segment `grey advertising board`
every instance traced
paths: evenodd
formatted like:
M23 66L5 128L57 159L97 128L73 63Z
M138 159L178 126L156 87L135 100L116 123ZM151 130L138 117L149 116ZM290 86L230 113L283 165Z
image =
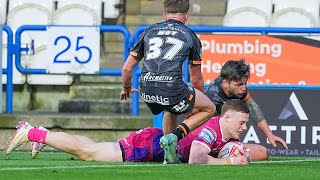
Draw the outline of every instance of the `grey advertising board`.
M241 136L241 140L245 143L254 143L261 144L268 148L269 155L274 156L320 156L320 108L319 104L320 100L320 91L314 90L293 90L295 91L287 90L250 90L250 94L257 103L261 109L266 118L270 128L276 135L284 139L288 144L289 150L284 149L279 143L275 148L268 143L266 137L259 128L250 121L248 125L248 130Z

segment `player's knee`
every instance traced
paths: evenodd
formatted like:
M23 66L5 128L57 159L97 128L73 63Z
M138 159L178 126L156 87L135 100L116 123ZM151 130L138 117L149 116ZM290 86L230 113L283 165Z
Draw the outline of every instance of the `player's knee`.
M215 114L216 110L216 105L215 107L214 103L209 103L208 107L206 111L207 112L208 112L210 116L213 116Z
M94 161L95 159L92 153L84 152L80 154L79 153L77 157L82 160L85 161Z
M74 154L75 155L80 159L84 161L94 161L95 159L94 153L90 150L90 148L83 146L84 147L80 147Z

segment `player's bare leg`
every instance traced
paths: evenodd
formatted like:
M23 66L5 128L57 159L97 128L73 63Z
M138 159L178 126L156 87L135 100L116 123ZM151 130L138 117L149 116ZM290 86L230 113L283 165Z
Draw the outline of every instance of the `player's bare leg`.
M38 142L32 142L31 145L32 143L31 152L31 156L33 159L37 158L38 154L39 156L40 151L42 151L46 145L47 144L43 144ZM87 137L79 135L75 135L73 136L85 143L92 144L92 143L96 143L95 141ZM42 130L46 130L48 131L47 129L41 126L38 128Z
M58 150L72 154L76 156L82 160L89 161L95 161L116 162L122 162L122 152L120 148L120 146L118 142L114 142L92 143L86 143L74 136L63 132L48 132L47 136L46 137L46 144Z
M216 108L213 102L204 94L200 91L196 89L195 90L196 94L195 95L195 102L193 110L189 113L192 114L182 122L184 123L188 126L191 131L195 129L203 124L209 119L214 116L215 112L216 112Z
M164 135L169 134L173 132L174 132L174 131L177 126L177 119L176 115L173 114L167 111L164 111L164 115L162 124L163 130Z
M82 141L85 143L91 144L92 143L97 143L95 141L88 137L80 135L73 135L73 136Z
M261 145L255 144L244 144L244 146L250 150L250 156L251 160L255 161L264 160L268 160L268 153L267 148Z
M4 149L4 154L8 155L14 150L26 142L36 142L49 145L54 148L74 155L83 160L88 161L94 161L117 162L123 162L122 153L119 142L92 143L89 138L83 138L76 137L67 133L61 132L49 132L47 129L43 130L35 128L25 121L20 121L17 127L17 130L7 143L6 147ZM83 142L88 141L89 143Z

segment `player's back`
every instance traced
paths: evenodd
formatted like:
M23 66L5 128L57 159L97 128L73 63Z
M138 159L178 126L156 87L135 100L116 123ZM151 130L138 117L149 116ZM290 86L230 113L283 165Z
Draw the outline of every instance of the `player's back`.
M144 59L142 72L140 82L141 80L141 86L157 87L174 88L179 89L179 85L180 86L184 84L183 80L182 71L182 65L185 59L188 58L191 53L194 43L198 39L196 35L180 21L170 19L170 20L155 24L146 30L143 36L144 52Z

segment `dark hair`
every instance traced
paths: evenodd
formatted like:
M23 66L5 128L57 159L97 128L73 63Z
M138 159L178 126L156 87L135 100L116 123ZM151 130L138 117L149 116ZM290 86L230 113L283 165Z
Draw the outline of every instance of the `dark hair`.
M227 100L223 105L221 109L221 116L222 116L229 110L233 110L239 112L241 112L249 114L249 109L246 104L242 101L238 99L230 99L232 100Z
M163 4L164 6L164 12L171 13L187 13L189 10L189 0L165 0Z
M243 80L245 77L245 79L249 79L250 75L250 65L245 63L245 60L243 59L239 59L241 60L230 60L226 62L223 66L221 70L221 77L229 82L234 81L238 82L239 81Z

